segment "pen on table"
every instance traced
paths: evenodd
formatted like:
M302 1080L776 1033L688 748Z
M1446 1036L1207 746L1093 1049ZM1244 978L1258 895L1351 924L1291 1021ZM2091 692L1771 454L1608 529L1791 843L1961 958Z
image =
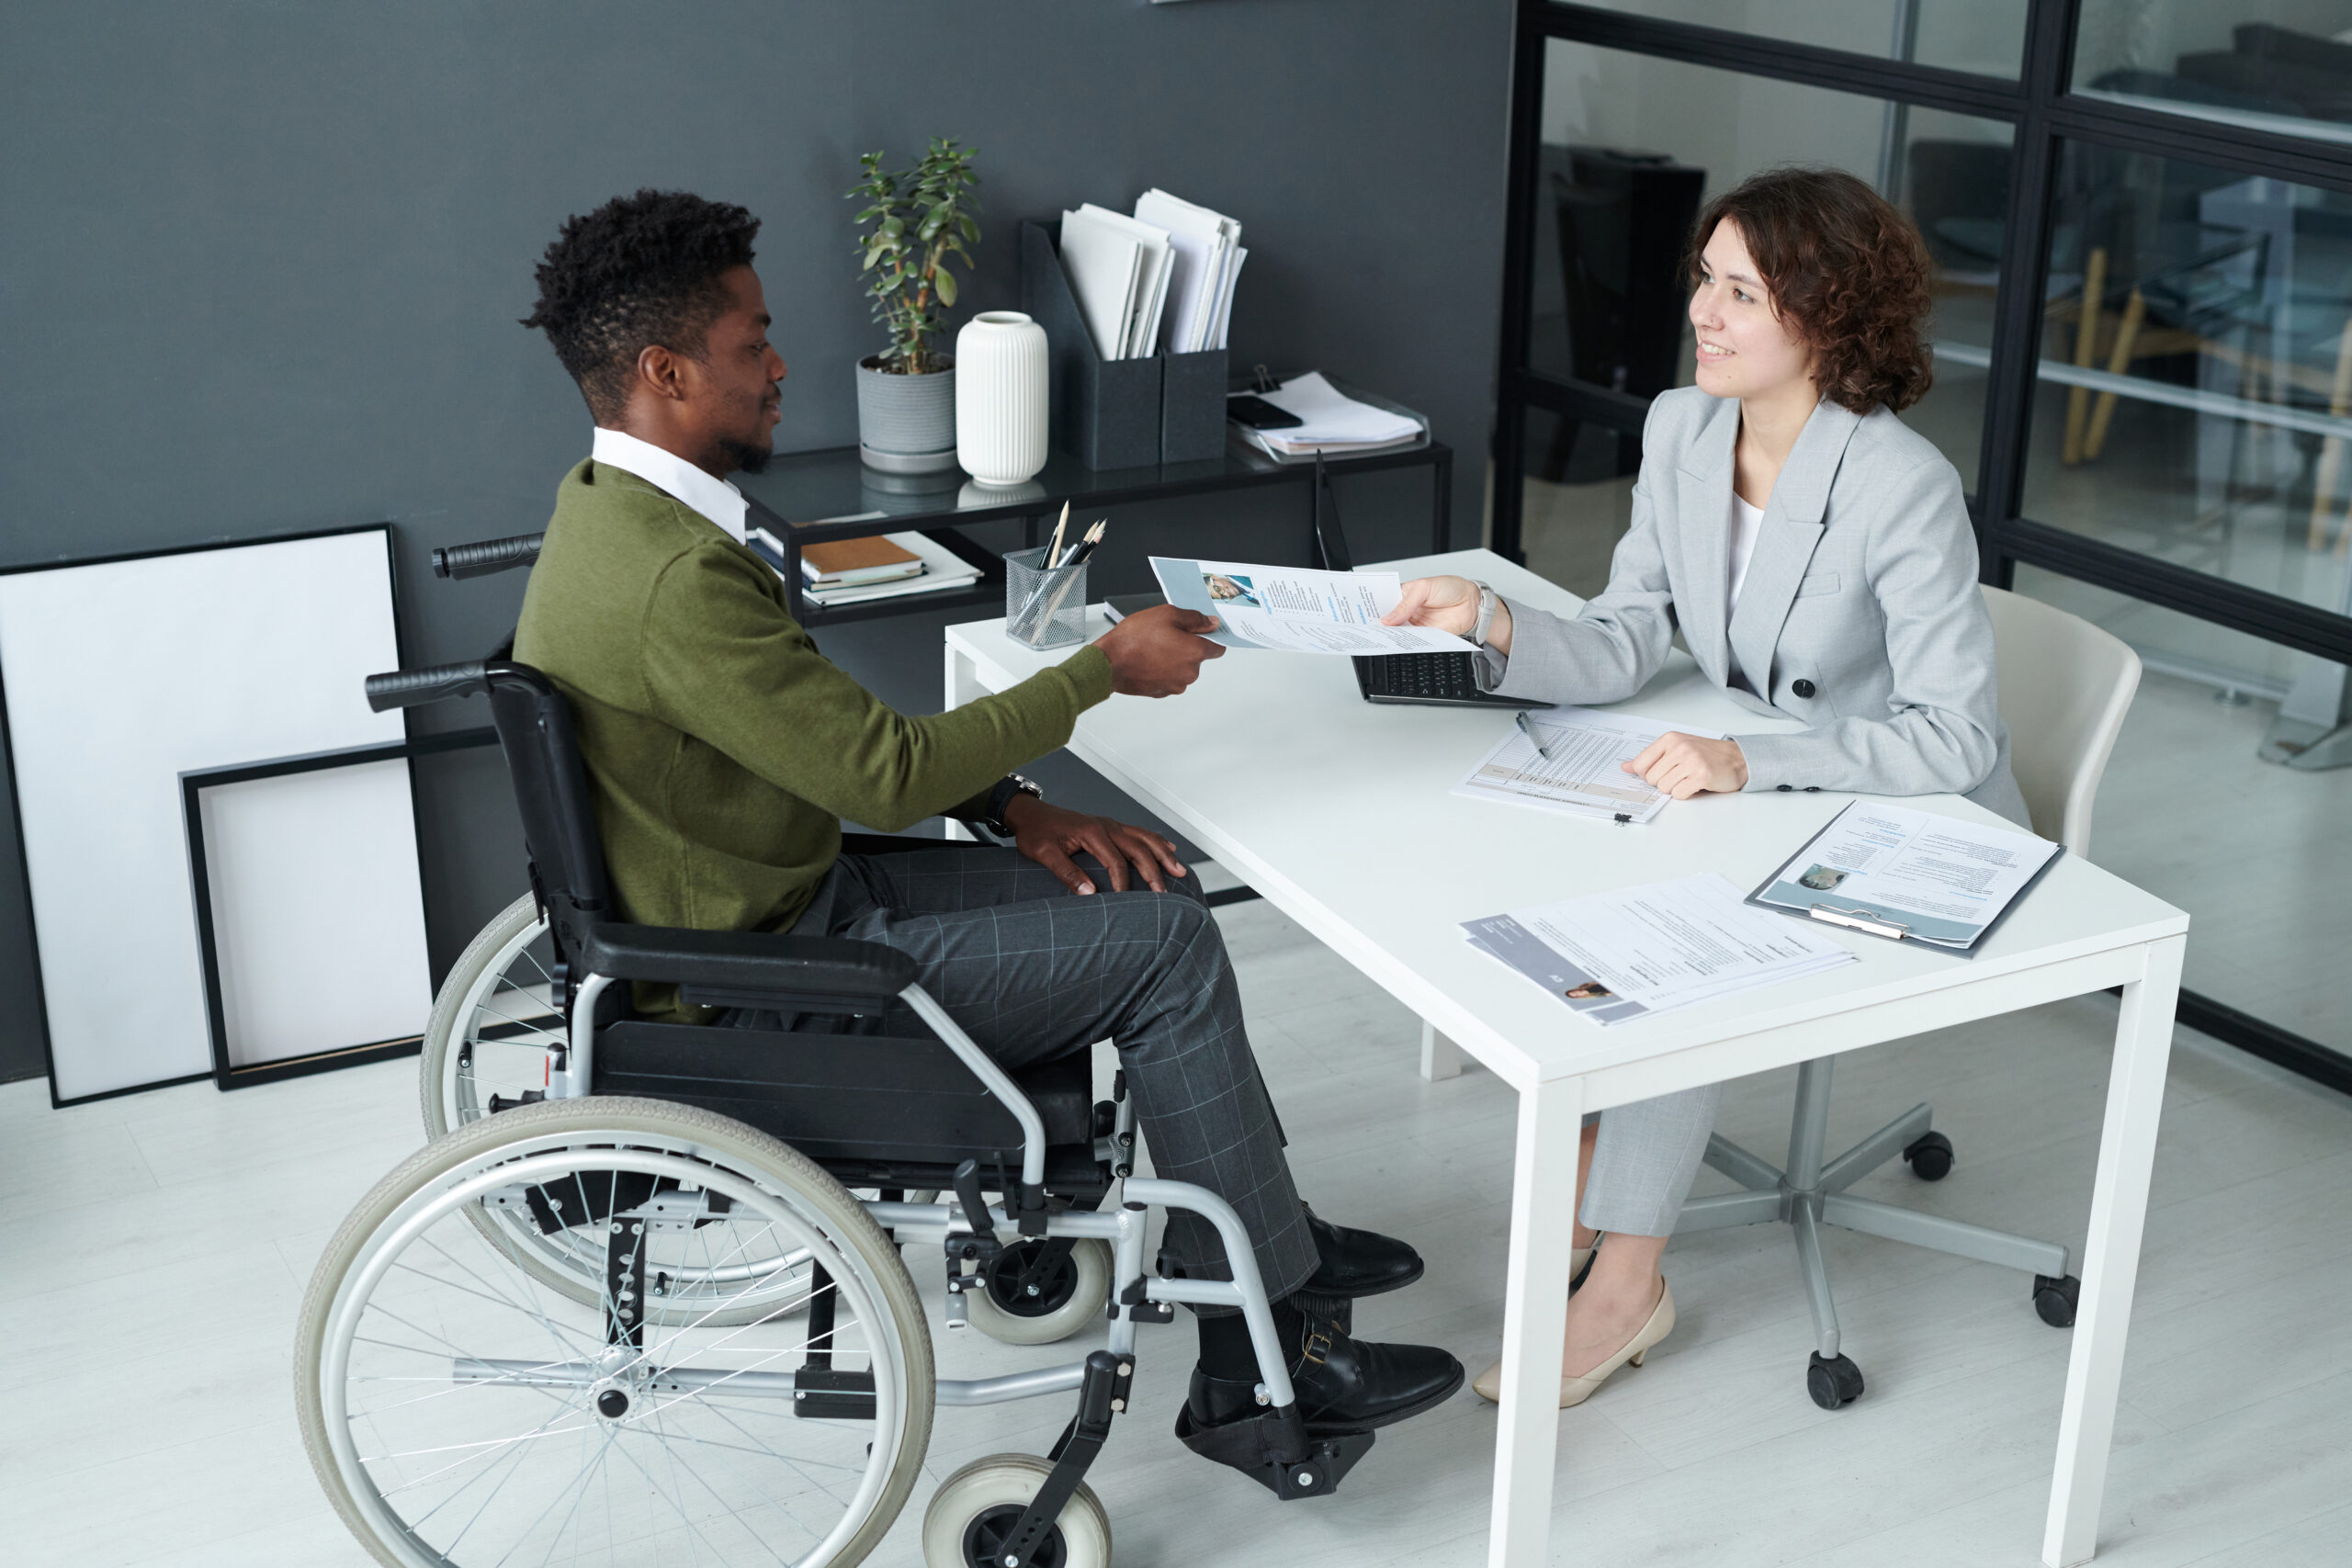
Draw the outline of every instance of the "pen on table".
M1525 709L1516 711L1515 719L1517 726L1528 738L1536 748L1540 755L1546 761L1555 760L1537 728L1529 717Z

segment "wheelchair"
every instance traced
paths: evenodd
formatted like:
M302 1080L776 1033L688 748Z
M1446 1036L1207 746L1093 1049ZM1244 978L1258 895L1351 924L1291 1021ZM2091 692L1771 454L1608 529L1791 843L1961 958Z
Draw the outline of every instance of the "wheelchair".
M965 1465L937 1487L919 1532L926 1568L1100 1568L1111 1556L1111 1523L1084 1475L1130 1401L1140 1325L1170 1323L1180 1303L1238 1308L1260 1361L1259 1415L1182 1440L1291 1500L1334 1492L1373 1436L1314 1437L1301 1418L1248 1235L1230 1206L1197 1185L1133 1176L1134 1119L1121 1078L1099 1106L1083 1053L1012 1077L989 1058L918 985L911 959L884 945L839 939L641 927L616 921L568 703L540 671L503 658L369 678L376 710L486 694L521 810L533 890L479 936L437 998L421 1082L430 1142L364 1196L324 1250L300 1307L296 1371L300 1424L315 1472L343 1519L380 1562L402 1568L530 1562L851 1565L871 1552L899 1517L924 1466L934 1408L1076 1394L1076 1411L1046 1455L994 1454ZM950 1329L974 1325L1014 1343L1046 1343L1104 1314L1104 1346L1068 1363L975 1380L939 1377L928 1323L901 1247L940 1259ZM1231 1266L1231 1281L1159 1277L1144 1256L1153 1209L1187 1209L1216 1227ZM760 1031L660 1022L630 1013L631 983L674 985L689 1004L769 1010L785 1027Z

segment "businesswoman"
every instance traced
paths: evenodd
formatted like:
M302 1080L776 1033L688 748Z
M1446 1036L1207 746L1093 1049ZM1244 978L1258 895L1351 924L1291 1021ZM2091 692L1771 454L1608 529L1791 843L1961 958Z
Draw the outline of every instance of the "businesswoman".
M1565 620L1456 576L1410 581L1389 622L1434 626L1483 642L1482 679L1504 694L1594 705L1631 697L1662 667L1678 627L1703 674L1748 711L1804 720L1805 731L1714 739L1668 733L1623 766L1678 799L1738 790L1959 793L2022 825L2028 821L1997 707L1992 629L1977 587L1978 557L1954 467L1896 417L1928 390L1928 255L1911 223L1860 179L1830 170L1776 169L1713 200L1695 224L1690 265L1696 385L1657 397L1646 420L1629 531L1616 548L1608 589ZM1575 1268L1605 1233L1568 1312L1560 1404L1577 1404L1672 1331L1676 1311L1658 1263L1711 1133L1719 1090L1713 1086L1605 1111L1582 1134ZM1498 1367L1474 1382L1497 1398Z

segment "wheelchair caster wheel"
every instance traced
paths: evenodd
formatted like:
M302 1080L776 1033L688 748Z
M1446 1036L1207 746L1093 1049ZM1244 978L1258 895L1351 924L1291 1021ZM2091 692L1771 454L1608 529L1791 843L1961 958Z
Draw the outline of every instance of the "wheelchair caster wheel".
M1928 1181L1939 1181L1949 1174L1954 1164L1953 1145L1944 1134L1929 1131L1902 1150L1903 1158L1910 1163L1913 1172L1918 1179Z
M941 1485L925 1513L922 1532L924 1568L1001 1568L1001 1544L1053 1470L1046 1460L1027 1455L1005 1453L983 1457L958 1471ZM1044 1540L1029 1557L1034 1568L1109 1568L1112 1540L1108 1517L1091 1487L1081 1482Z
M1034 1267L1046 1243L1030 1238L1004 1247L983 1274L982 1288L963 1292L970 1325L992 1338L1006 1344L1039 1345L1059 1341L1100 1320L1108 1293L1112 1258L1110 1245L1094 1237L1073 1241L1066 1257L1042 1270Z
M1816 1353L1812 1356L1807 1373L1808 1392L1815 1404L1826 1410L1837 1410L1859 1397L1864 1391L1864 1382L1860 1370L1850 1359L1841 1354L1833 1359L1826 1359Z
M2042 1321L2053 1327L2071 1327L2075 1320L2081 1282L2078 1277L2068 1275L2062 1279L2037 1275L2034 1281L2033 1304Z

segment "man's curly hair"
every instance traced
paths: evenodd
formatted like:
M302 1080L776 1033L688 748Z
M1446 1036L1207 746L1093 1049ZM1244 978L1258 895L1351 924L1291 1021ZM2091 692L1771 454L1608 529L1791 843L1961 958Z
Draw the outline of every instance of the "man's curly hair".
M699 358L706 332L729 303L718 276L752 261L760 221L741 206L713 202L691 194L647 189L609 201L591 213L569 217L537 268L539 300L522 325L544 331L600 423L616 420L626 404L628 381L643 348L657 344Z
M1814 352L1814 376L1823 397L1861 415L1882 403L1899 412L1924 398L1932 382L1931 353L1922 330L1930 309L1930 257L1915 225L1871 186L1849 174L1829 168L1785 167L1761 172L1706 204L1694 228L1685 268L1696 287L1702 248L1723 220L1735 222L1769 289L1777 313Z

